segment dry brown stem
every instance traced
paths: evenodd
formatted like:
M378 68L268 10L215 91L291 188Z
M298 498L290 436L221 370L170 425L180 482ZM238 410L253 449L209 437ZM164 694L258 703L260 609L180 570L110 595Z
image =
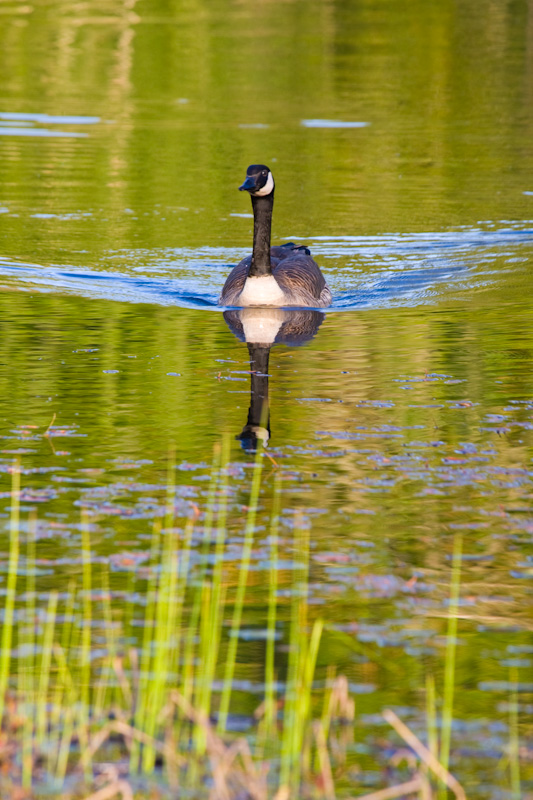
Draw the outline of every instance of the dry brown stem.
M322 723L318 720L313 723L313 730L316 742L317 749L320 768L320 774L326 800L335 800L335 788L332 773L330 760L327 747L327 742Z
M337 716L349 721L353 721L355 717L355 701L349 694L349 687L347 678L341 675L335 679L330 698L330 716L333 717L336 709Z
M398 785L373 792L357 798L352 798L349 800L394 800L394 798L425 791L424 782L427 787L427 780L424 780L423 776L417 775L414 779Z
M109 737L113 733L119 733L127 740L135 739L140 742L152 746L155 750L163 755L168 761L178 765L184 765L187 761L177 754L171 749L164 744L145 733L136 729L124 722L116 721L108 724L92 737L80 760L80 766L83 767L87 765L97 751Z
M134 796L130 784L124 780L116 780L88 796L84 800L110 800L119 794L124 800L134 800Z
M458 800L467 800L464 790L455 777L449 773L435 757L406 725L397 716L392 710L386 709L383 713L383 717L397 732L427 766L454 794Z
M175 689L171 694L171 699L187 718L202 728L206 735L206 748L211 764L214 786L210 796L212 800L227 800L239 793L236 789L243 788L253 800L267 800L266 777L266 772L258 772L253 762L248 744L245 739L241 738L227 746L216 733L205 715L195 710L191 704ZM239 755L244 769L240 769L233 763Z

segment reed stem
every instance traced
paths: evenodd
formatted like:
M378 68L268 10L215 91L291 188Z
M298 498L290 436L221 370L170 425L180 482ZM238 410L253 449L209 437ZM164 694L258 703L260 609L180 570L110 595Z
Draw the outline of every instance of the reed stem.
M443 697L442 729L440 755L440 761L444 769L448 771L453 717L453 707L455 683L455 661L457 637L457 629L458 621L457 617L459 601L461 569L462 543L462 536L458 534L454 537L454 544L452 562L452 571L449 600L449 607L445 661L445 673Z
M13 635L13 625L19 557L19 520L20 498L20 461L14 461L12 469L11 505L10 516L10 543L6 595L4 610L4 618L2 628L0 663L0 728L2 723L5 706L5 698L10 674L11 654Z
M511 796L512 800L521 800L522 796L519 754L518 702L518 672L516 667L510 667L510 683L511 687L509 707L509 758L511 790Z
M239 578L230 633L222 693L217 728L219 733L226 730L238 644L238 638L241 624L244 601L252 551L263 462L263 453L259 448L256 455L246 523L244 540L240 563Z

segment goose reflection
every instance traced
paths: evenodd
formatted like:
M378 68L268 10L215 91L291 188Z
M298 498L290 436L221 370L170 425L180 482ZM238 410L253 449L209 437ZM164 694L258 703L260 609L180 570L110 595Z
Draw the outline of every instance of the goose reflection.
M284 344L290 346L299 346L310 340L316 335L325 315L318 311L310 309L292 309L249 307L243 309L226 311L223 316L229 328L237 338L247 344L250 358L251 383L250 388L250 403L247 421L242 431L236 438L240 440L244 451L255 451L260 441L266 447L270 436L269 378L268 374L270 351L275 344Z

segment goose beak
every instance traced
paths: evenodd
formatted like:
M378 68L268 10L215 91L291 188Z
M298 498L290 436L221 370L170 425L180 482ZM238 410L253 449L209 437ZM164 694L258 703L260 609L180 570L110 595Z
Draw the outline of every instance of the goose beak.
M242 190L250 191L254 191L256 187L255 179L251 176L247 176L243 184L239 187L239 191L244 191Z

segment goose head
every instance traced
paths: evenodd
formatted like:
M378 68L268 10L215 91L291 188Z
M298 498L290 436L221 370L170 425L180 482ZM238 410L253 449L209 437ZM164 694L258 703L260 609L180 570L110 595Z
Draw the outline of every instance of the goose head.
M261 197L273 194L275 186L273 177L269 168L264 165L250 165L247 170L246 178L244 182L239 188L240 192L246 190L254 197Z

